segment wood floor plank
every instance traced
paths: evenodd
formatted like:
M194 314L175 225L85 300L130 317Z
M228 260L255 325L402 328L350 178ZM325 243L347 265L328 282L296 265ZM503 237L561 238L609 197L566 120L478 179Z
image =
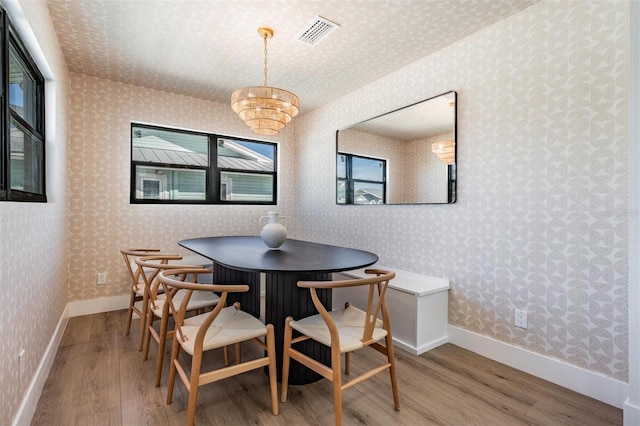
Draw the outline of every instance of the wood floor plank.
M103 410L99 411L78 419L76 425L79 426L115 426L132 425L134 424L139 425L143 424L138 422L128 423L123 423L122 420L120 406L113 406Z
M119 363L117 343L118 339L115 331L101 334L90 341L88 350L89 358L86 360L81 394L77 409L79 418L86 417L96 412L109 408L120 405L120 392Z
M580 394L569 391L565 388L548 382L540 378L505 366L497 362L451 345L445 345L442 350L426 356L435 361L446 370L459 370L467 380L484 384L488 388L505 395L501 398L508 397L509 408L513 407L513 401L526 401L531 407L544 401L553 401L553 405L560 404L565 412L583 413L585 405L590 407L590 415L600 419L600 424L618 424L621 410ZM530 415L530 408L526 413Z
M122 324L123 320L122 311L112 311L108 312L92 315L91 319L90 338L109 332L114 331L120 332L122 329Z
M439 396L443 394L454 400L463 400L469 406L474 407L486 417L488 421L493 421L526 424L530 421L526 414L535 400L524 398L520 395L511 393L507 401L504 388L509 386L509 382L493 377L482 377L482 381L472 377L464 371L453 366L449 368L444 367L438 362L431 362L423 369L425 380L437 383L437 387L426 385L429 392L427 396ZM406 383L410 383L410 378L405 378Z
M122 413L122 424L157 425L168 424L164 408L165 395L160 388L156 388L154 383L155 375L154 365L150 362L142 362L137 352L120 357L120 374L119 378Z
M331 385L328 381L320 381L302 386L289 386L287 402L280 404L280 412L289 415L293 415L290 413L298 413L304 419L306 424L326 424L327 421L331 422L335 421L333 411L328 411L333 409L333 393Z
M546 398L543 400L536 402L527 414L530 417L538 420L543 424L569 425L602 426L619 424L617 419L603 413L602 410L592 410L586 411L583 407L577 406L569 406L554 398Z
M91 316L87 316L83 317L74 317L70 318L65 329L65 331L61 340L60 347L81 343L88 342L90 338L91 328Z
M72 425L76 423L77 414L76 407L82 391L82 383L85 365L89 348L88 343L78 343L64 346L59 348L45 384L32 421L32 426L49 425L53 419L57 424Z
M388 372L383 372L343 392L344 425L515 425L622 425L622 410L581 395L450 344L445 344L420 356L397 350L400 411L394 411ZM139 329L134 321L130 335L124 335L126 310L70 319L64 336L32 421L33 425L80 425L185 425L188 395L181 382L176 381L173 404L165 404L170 349L168 347L161 386L156 389L154 382L156 353L152 350L148 361L143 362L137 349ZM247 424L277 426L334 424L333 392L331 382L324 380L302 386L290 386L288 402L279 404L280 415L272 416L268 380L263 371L258 370L199 388L196 424ZM381 360L376 351L359 351L352 357L352 377ZM203 368L220 367L223 362L222 351L205 354ZM243 344L243 358L261 354L261 350Z
M422 358L399 352L396 356L398 363L397 371L400 400L400 411L396 421L414 425L416 420L421 419L420 423L447 424L471 424L475 419L465 411L458 409L461 400L468 398L464 390L450 383L454 376L448 377L444 380L433 378L431 371L432 367ZM383 373L358 385L358 389L365 388L373 389L369 397L393 411L389 374ZM380 355L372 351L359 351L352 356L352 375L362 374L365 368L370 368L374 365L372 359L380 360ZM476 401L466 402L479 411L483 410L482 415L495 424L499 419L503 424L505 420L492 406L484 406ZM407 366L403 362L410 362Z

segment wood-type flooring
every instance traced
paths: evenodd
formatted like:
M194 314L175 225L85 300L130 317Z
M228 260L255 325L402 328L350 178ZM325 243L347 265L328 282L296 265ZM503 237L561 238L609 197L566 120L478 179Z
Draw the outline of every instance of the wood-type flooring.
M622 425L622 410L550 383L450 344L445 344L420 356L414 356L400 349L396 350L401 410L394 411L388 374L384 372L345 391L343 403L344 425ZM168 344L161 387L155 388L154 379L157 346L151 341L149 359L145 362L137 350L138 324L135 319L130 336L124 334L126 310L70 318L31 425L183 425L186 421L187 394L181 382L177 381L172 404L165 404L170 348ZM290 386L288 402L280 403L278 416L271 415L268 379L261 369L199 388L196 424L233 425L332 425L334 419L331 383L325 379L306 386ZM352 376L381 355L366 348L352 355ZM214 351L205 357L205 365L222 365L222 351ZM250 356L253 345L243 345L243 359Z

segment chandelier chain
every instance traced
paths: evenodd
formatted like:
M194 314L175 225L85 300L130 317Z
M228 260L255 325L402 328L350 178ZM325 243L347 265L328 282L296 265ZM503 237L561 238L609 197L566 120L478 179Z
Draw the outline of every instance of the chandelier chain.
M267 39L268 37L266 33L265 33L263 37L264 39L264 86L267 86Z

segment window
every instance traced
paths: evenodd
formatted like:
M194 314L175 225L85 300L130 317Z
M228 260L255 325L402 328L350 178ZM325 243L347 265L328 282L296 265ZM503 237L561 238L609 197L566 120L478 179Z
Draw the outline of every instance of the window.
M45 167L44 112L44 79L11 24L5 11L0 9L0 35L2 47L2 63L8 64L3 70L1 98L3 112L0 119L2 131L0 161L0 201L23 201L46 202Z
M272 143L235 138L219 135L185 131L138 124L132 124L131 131L131 203L220 204L224 203L247 204L276 204L277 171L276 158L276 144Z
M337 158L337 204L386 204L386 160L372 158L344 153L338 153Z

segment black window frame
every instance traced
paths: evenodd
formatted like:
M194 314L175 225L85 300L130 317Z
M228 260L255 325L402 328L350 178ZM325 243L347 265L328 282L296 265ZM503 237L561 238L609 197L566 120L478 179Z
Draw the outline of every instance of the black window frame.
M383 159L344 152L338 152L336 156L336 162L340 161L340 156L345 156L345 177L340 177L336 172L336 192L338 189L339 182L345 182L345 202L341 203L335 202L339 205L359 205L355 203L355 183L365 183L382 184L382 203L378 203L381 205L387 205L387 160ZM353 177L353 158L358 158L383 162L382 181L373 180L357 179ZM338 167L337 162L335 167Z
M0 65L2 69L2 84L0 94L0 151L0 201L47 202L46 188L46 153L45 122L45 80L10 20L6 10L0 7ZM39 184L42 192L34 192L12 189L11 174L11 125L12 119L19 128L35 142L38 149L39 159L37 166L41 172ZM33 109L35 116L35 125L32 125L10 106L10 50L12 46L24 70L34 82L34 90Z
M193 131L163 126L132 122L130 128L130 204L172 204L181 205L185 204L206 205L214 204L219 205L276 205L278 201L278 144L270 141L257 140L212 133ZM208 166L184 165L177 165L172 163L148 162L133 161L133 140L134 128L143 128L182 133L191 135L206 136L208 140ZM206 174L205 183L205 199L197 200L181 199L177 200L165 199L152 199L136 198L136 188L137 178L136 169L139 165L163 168L194 170L204 170ZM218 145L220 139L269 145L273 148L273 168L272 172L218 167ZM226 172L245 174L262 174L272 176L272 201L223 200L220 193L222 174Z

